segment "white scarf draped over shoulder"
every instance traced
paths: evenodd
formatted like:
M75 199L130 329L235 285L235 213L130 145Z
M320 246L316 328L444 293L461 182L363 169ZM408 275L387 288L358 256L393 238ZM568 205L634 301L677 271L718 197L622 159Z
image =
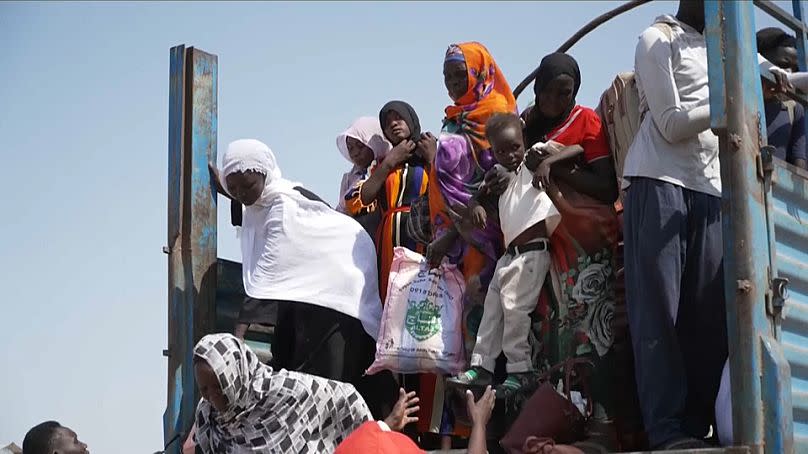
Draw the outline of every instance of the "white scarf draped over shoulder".
M293 188L301 186L283 178L272 151L259 140L245 139L232 142L225 153L221 174L226 186L227 176L236 172L255 171L266 176L265 186L259 200L245 209L241 237L243 282L246 294L252 298L306 303L332 309L360 320L368 334L377 339L382 309L379 294L376 250L370 237L356 221L335 211L322 202L310 200Z

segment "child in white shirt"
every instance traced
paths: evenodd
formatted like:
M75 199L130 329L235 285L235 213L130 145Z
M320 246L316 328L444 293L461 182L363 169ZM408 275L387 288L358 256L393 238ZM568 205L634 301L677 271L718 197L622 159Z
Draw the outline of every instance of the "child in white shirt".
M484 304L484 311L471 360L471 369L449 380L451 384L467 387L486 386L492 382L495 362L501 351L506 355L508 376L501 387L516 390L524 385L532 369L529 344L530 316L535 307L551 262L548 239L561 219L548 194L533 185L534 173L525 165L525 151L521 120L514 114L497 114L488 121L486 131L497 165L509 182L499 197L492 186L484 186L470 202L469 209L473 222L479 227L485 226L487 214L482 204L493 197L498 203L499 219L507 250L498 262Z

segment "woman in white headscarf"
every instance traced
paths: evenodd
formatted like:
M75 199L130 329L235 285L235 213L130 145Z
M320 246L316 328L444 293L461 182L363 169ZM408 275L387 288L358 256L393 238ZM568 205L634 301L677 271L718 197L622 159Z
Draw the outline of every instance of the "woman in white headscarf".
M348 206L345 199L356 185L368 177L370 168L374 161L379 162L392 147L385 137L377 117L359 117L343 132L338 135L336 139L337 148L344 157L353 164L353 168L344 174L341 181L339 200L337 210L355 217L363 211L367 211L367 207L357 206Z
M276 328L272 344L273 364L278 367L347 382L357 382L371 361L381 315L375 250L371 239L358 223L332 209L318 198L298 185L284 178L270 149L260 141L247 139L232 142L228 147L216 179L229 196L245 205L241 235L242 265L244 288L248 298L247 304L277 308L277 314L272 321Z
M343 175L341 182L337 210L352 217L363 226L374 240L381 217L379 208L374 204L364 206L352 195L369 176L371 171L384 157L391 150L391 145L385 137L377 117L359 117L346 130L338 135L336 139L337 148L344 157L353 164L352 168Z

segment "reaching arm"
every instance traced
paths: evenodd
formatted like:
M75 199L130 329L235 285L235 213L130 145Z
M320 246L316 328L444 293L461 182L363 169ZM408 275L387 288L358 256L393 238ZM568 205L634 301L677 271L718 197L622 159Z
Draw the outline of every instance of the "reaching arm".
M488 386L485 392L476 403L471 391L466 391L468 411L472 420L472 428L467 453L470 454L487 454L486 437L486 428L487 424L490 419L496 400L495 391Z
M637 76L641 82L650 113L655 124L665 140L672 144L697 135L710 128L710 112L708 103L688 110L681 106L671 64L671 48L670 41L664 33L655 27L650 27L641 36L636 49L635 60L635 68Z

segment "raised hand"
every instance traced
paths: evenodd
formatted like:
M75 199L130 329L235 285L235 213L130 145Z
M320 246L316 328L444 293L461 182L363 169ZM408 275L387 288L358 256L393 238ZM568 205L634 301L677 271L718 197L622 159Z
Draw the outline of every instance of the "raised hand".
M389 426L391 430L400 431L408 424L418 421L418 417L413 415L419 411L420 407L418 406L419 400L415 392L411 392L407 393L402 387L399 391L399 398L394 407L390 415L385 419L385 423Z

